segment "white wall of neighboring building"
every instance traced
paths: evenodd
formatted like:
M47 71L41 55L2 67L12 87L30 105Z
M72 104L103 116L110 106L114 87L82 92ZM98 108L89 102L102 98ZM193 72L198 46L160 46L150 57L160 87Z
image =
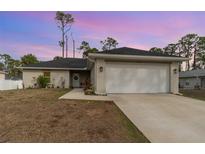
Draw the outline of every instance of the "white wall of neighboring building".
M198 85L200 88L201 84L201 79L199 78L193 77L189 77L191 78L181 78L179 79L180 85L181 88L186 89L196 89L194 88Z
M22 89L23 88L23 84L22 80L16 80L18 81L10 80L0 80L0 90L7 90L18 89Z

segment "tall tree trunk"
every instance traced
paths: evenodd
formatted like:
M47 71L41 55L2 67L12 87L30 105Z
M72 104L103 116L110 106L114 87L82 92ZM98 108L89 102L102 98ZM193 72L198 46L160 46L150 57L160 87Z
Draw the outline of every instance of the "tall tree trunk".
M181 72L181 68L182 62L179 62L179 72ZM181 57L181 52L179 50L179 57Z
M64 30L63 28L62 35L62 56L64 59L64 50L65 44L64 41L65 43L64 38Z
M193 69L196 69L196 48L194 51L193 64Z
M191 70L190 69L190 64L188 59L187 64L187 71Z
M190 48L188 46L187 50L188 48L187 53L187 58L190 58ZM189 72L190 68L190 63L188 59L187 64L187 69Z
M179 62L179 72L181 72L181 68L182 62Z

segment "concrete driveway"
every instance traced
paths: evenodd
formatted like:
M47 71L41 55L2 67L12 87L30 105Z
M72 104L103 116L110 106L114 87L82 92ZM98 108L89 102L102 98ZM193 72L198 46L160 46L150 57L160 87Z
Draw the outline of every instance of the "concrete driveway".
M205 101L198 100L175 95L167 94L111 94L108 96L113 99L116 104L127 116L143 133L151 142L205 142Z

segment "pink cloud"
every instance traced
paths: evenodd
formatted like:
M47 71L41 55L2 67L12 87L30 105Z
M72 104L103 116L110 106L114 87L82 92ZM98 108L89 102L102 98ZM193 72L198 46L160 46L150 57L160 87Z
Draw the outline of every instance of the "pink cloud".
M178 40L184 35L188 33L195 32L201 32L203 28L202 27L203 25L199 22L201 18L195 18L190 14L175 12L158 12L157 15L153 12L148 13L128 12L123 13L121 12L118 14L114 12L70 12L75 18L75 22L72 29L75 33L76 47L79 47L80 42L83 40L90 42L92 47L100 47L100 40L104 39L108 36L112 37L118 40L120 46L125 46L144 49L149 50L152 46L163 47L170 43L174 43ZM42 59L52 59L52 57L61 55L61 50L58 46L57 43L52 45L44 44L43 46L42 42L56 42L61 39L60 32L58 33L54 18L55 16L55 12L16 12L11 14L18 16L18 18L20 14L25 21L34 22L41 22L50 23L47 25L46 23L45 31L37 32L30 37L24 37L27 39L34 40L34 43L17 42L16 40L10 41L12 40L0 40L0 47L6 50L15 51L15 55L21 56L28 53L33 53ZM12 32L13 36L23 35L21 31L19 32L16 33ZM76 56L81 57L82 53L76 50ZM69 56L72 56L72 50L69 44L70 49L69 52ZM9 35L8 39L13 38ZM26 28L30 28L28 25ZM195 24L197 23L201 26ZM39 44L35 43L39 42Z
M79 19L76 21L75 26L81 29L94 31L94 33L98 33L97 37L101 34L115 34L121 37L123 36L126 37L132 37L132 36L136 39L137 35L141 34L145 35L149 35L157 37L162 37L171 38L171 39L180 35L183 34L184 29L189 29L192 27L193 23L191 17L187 18L187 17L168 16L166 19L160 20L160 17L157 21L156 19L142 20L126 18L122 18L121 21L119 16L117 19L109 18L81 18L79 15ZM96 39L96 36L92 36L95 37Z
M42 60L49 60L53 59L53 57L57 56L61 56L62 54L60 47L59 47L56 45L43 45L28 43L16 42L18 43L12 42L5 42L4 40L3 44L1 41L0 47L2 48L6 48L6 49L11 51L15 50L15 53L13 53L19 57L20 57L26 54L30 54L31 53L35 55ZM76 51L75 55L77 56L75 57L82 57L82 53ZM69 50L68 53L68 57L72 57L73 55L71 50Z

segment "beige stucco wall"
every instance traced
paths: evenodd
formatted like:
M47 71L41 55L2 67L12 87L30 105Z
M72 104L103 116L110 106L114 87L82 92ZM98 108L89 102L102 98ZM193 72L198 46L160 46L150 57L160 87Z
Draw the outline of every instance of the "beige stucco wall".
M51 82L54 86L55 88L59 87L60 88L69 88L70 86L70 72L68 71L50 71L51 73Z
M92 69L91 67L90 77L91 83L94 87L95 89L95 65L93 65Z
M46 70L46 72L50 72L51 74L51 82L54 86L55 88L59 87L60 88L64 88L62 87L69 88L70 86L70 75L69 71L57 71L53 70L49 71ZM34 87L35 82L36 84L36 79L37 79L39 75L43 75L44 70L23 70L23 83L25 88Z
M94 73L95 71L94 75L95 73L94 77L95 75L94 85L96 94L106 94L105 81L105 71L106 67L105 67L106 65L104 59L96 59L95 64ZM100 67L103 67L103 71L101 73L100 71Z
M179 68L178 70L179 66L179 63L177 62L172 62L170 65L170 92L174 94L178 94L179 93L178 89L179 91ZM176 73L173 71L176 70Z
M5 78L5 74L4 73L0 73L0 80L4 80Z
M35 83L37 83L36 80L37 79L39 75L43 75L43 71L41 70L23 70L23 83L25 88L33 88Z

